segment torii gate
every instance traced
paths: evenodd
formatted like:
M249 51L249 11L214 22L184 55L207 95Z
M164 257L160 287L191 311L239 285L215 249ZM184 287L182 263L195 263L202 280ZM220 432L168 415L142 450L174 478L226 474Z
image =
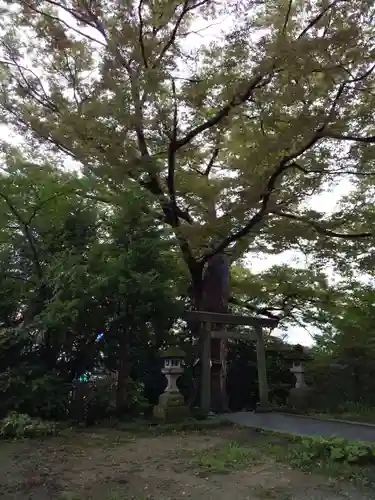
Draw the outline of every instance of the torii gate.
M278 319L254 317L204 311L186 311L183 318L189 321L198 322L201 324L200 333L202 336L202 349L200 354L201 364L201 381L200 404L202 413L209 413L211 406L211 339L244 339L256 341L259 394L260 403L259 410L267 410L269 407L268 386L266 364L266 359L263 329L265 327L274 327L278 324ZM253 327L253 331L244 333L234 332L226 329L226 325L240 325ZM223 328L219 330L213 330L211 325L219 325Z

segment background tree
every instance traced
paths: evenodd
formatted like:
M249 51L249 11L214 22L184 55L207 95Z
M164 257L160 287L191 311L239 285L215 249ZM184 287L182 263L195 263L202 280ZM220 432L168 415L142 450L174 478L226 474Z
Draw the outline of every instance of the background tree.
M0 205L3 218L0 225L1 243L1 292L0 321L2 328L2 357L3 392L12 399L13 384L7 385L17 377L8 370L12 365L18 371L19 397L27 406L36 395L29 386L54 381L54 389L68 391L71 380L96 366L100 360L106 367L119 372L117 406L120 412L126 404L126 385L132 374L132 369L150 347L156 352L168 339L168 333L176 317L178 275L175 255L169 249L168 237L149 214L147 202L133 190L125 198L123 205L114 209L90 199L90 189L78 177L60 171L51 165L34 165L23 161L17 156L1 177ZM96 342L99 331L105 334L100 344ZM56 402L55 410L61 412Z

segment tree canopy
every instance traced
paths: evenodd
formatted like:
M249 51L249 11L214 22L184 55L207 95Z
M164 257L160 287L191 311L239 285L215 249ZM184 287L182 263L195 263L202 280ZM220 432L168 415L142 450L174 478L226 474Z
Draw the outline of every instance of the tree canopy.
M371 234L371 225L354 215L357 205L364 202L364 184L373 171L374 110L374 5L368 1L299 2L246 0L236 3L207 0L126 1L110 0L32 1L2 1L1 117L3 121L21 132L29 143L69 155L81 164L86 175L105 184L107 192L115 197L127 186L141 186L155 196L167 222L174 230L186 261L193 274L213 253L228 249L235 260L247 250L274 252L303 245L314 246L317 236L354 238ZM346 174L355 177L356 204L331 215L308 207L311 196L335 185ZM198 22L212 22L218 17L229 19L225 32L203 44L193 42L200 36Z

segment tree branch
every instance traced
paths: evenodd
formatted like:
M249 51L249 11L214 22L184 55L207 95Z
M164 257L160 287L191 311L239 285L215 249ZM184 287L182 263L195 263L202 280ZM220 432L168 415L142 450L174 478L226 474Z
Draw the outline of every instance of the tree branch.
M324 133L324 137L327 138L338 140L340 140L356 142L367 144L375 144L375 135L369 136L358 136L352 135L336 134L336 133L328 131Z
M225 238L213 251L206 254L203 258L203 262L205 262L214 255L223 251L231 244L250 233L253 228L260 223L267 214L269 202L272 194L275 189L276 183L278 179L285 171L293 166L298 165L293 161L311 148L321 139L326 136L325 130L333 116L336 106L337 106L346 86L350 82L343 82L338 88L329 110L322 124L316 130L308 141L297 149L294 153L284 156L268 180L265 191L260 197L261 205L259 209L246 225L241 229Z
M179 225L179 221L176 212L176 208L177 204L176 202L175 179L176 148L175 150L177 137L178 117L177 101L175 81L172 78L173 113L172 122L172 129L168 151L168 166L167 183L168 191L171 202L171 208L176 219L175 222L175 226Z
M324 127L324 125L318 128L318 129L306 143L290 155L284 156L270 177L266 185L264 192L260 197L261 205L259 209L246 225L241 228L241 229L225 238L213 251L204 255L203 262L205 262L214 255L223 251L232 243L247 235L255 226L261 222L268 212L268 207L272 193L275 189L277 181L281 175L295 164L290 162L301 155L307 150L311 148L321 137L321 132Z
M0 65L7 66L13 66L17 69L21 79L20 81L14 74L15 79L19 86L21 88L39 103L39 104L53 112L58 112L57 106L50 100L48 95L40 79L31 69L27 68L19 63L15 58L10 56L10 60L1 60ZM31 84L25 75L25 71L29 73L34 77L38 84L42 92L42 96ZM11 53L10 49L4 42L0 42L3 46L7 53Z
M141 53L144 65L146 69L148 68L148 64L145 51L145 47L144 43L143 34L144 23L143 22L142 11L144 0L139 0L138 7L139 28L139 35L138 39L141 50Z
M58 17L41 10L37 9L34 4L32 4L24 0L21 2L29 9L39 14L52 21L55 21L61 25L66 27L68 29L73 31L83 37L95 43L97 43L105 47L106 44L92 37L88 34L83 32L72 26ZM63 8L62 6L59 7Z
M5 271L3 272L2 270L1 275L1 277L6 279L19 280L27 283L31 283L32 281L30 278L22 276L15 274L9 273Z
M106 39L106 35L102 24L97 17L91 11L87 10L88 16L81 15L76 9L70 8L63 4L65 3L53 0L43 0L47 3L53 6L61 9L69 14L74 18L85 25L95 29ZM91 37L92 40L98 43L102 43L101 42Z
M317 223L311 220L306 217L296 215L296 214L280 211L272 211L271 213L282 217L301 222L313 228L317 233L331 237L347 239L354 239L365 238L374 236L374 233L369 232L357 233L337 233L321 226Z
M34 239L33 235L27 222L23 220L23 218L16 208L10 200L8 196L0 192L0 197L4 200L10 211L14 216L19 223L30 248L33 260L35 270L38 277L41 282L43 279L43 272L42 267Z
M315 26L324 15L338 3L342 0L334 0L334 1L321 11L315 18L311 20L304 30L301 32L297 39L298 40L302 38L311 28Z
M249 100L253 92L262 81L264 77L263 75L257 75L252 79L247 88L242 94L236 96L226 105L216 112L216 114L204 122L193 129L180 139L176 141L176 150L177 150L189 143L198 135L216 125L229 115L230 111Z
M275 314L268 309L270 308L263 308L256 306L252 304L243 302L234 297L230 297L229 299L229 303L249 310L257 314L266 316L272 319L279 320L279 321L283 318L278 315Z
M305 174L311 174L334 175L353 175L366 177L370 177L375 176L375 172L358 172L351 170L343 170L337 169L339 170L312 169L308 169L297 163L293 162L294 163L289 166L293 166Z
M68 155L77 160L79 159L72 149L65 145L59 140L51 136L47 133L37 128L30 123L24 120L21 116L17 115L12 106L9 106L6 102L2 101L1 105L8 113L14 117L18 124L22 124L25 128L26 131L31 130L39 139L42 138L54 146L62 152Z
M206 177L208 177L215 162L218 156L220 150L219 146L216 146L214 149L211 157L203 174Z
M283 27L282 32L285 35L287 27L288 24L291 11L293 2L293 0L289 0L288 8L287 11Z
M152 66L155 68L160 62L166 53L169 49L175 42L178 30L184 18L188 12L193 10L209 2L206 0L202 0L190 6L189 5L190 0L184 0L181 13L180 13L172 30L172 32L168 40L163 47L160 52L155 62Z

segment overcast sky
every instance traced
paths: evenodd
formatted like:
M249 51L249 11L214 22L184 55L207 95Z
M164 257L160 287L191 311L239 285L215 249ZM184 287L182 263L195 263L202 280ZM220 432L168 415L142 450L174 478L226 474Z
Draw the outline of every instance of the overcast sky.
M196 22L192 28L193 33L185 39L185 44L186 50L198 48L216 39L220 39L225 31L232 28L235 22L235 19L227 17L225 18L220 18L214 23L203 20ZM259 273L274 265L287 264L300 268L304 266L304 257L295 252L289 251L276 255L248 255L246 262L250 269L255 273ZM347 195L350 189L350 181L344 179L334 190L314 197L311 201L311 207L316 209L322 212L322 207L328 212L334 211L337 203L341 197ZM311 345L313 342L311 335L318 332L311 327L304 328L300 327L290 327L288 331L288 340L293 343L300 343L304 345ZM14 144L18 144L22 143L22 138L11 132L7 127L0 125L0 137L4 140L8 141ZM75 168L74 163L68 160L66 163L67 168ZM74 24L65 13L62 17L71 24ZM184 71L183 67L180 67L180 72ZM277 329L273 334L278 334Z

